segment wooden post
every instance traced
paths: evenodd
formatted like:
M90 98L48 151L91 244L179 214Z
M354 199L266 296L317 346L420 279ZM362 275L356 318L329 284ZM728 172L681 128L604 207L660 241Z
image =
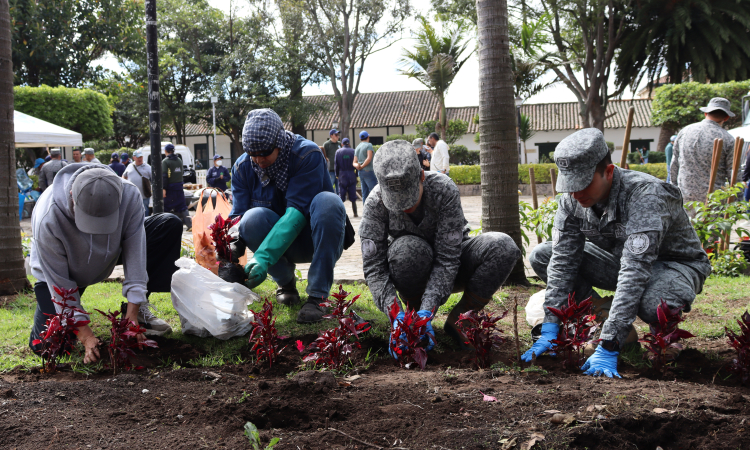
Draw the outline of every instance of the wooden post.
M620 167L624 169L628 169L627 159L627 155L629 151L630 138L631 134L632 127L634 115L634 108L632 105L629 109L628 114L625 133L622 150L620 163Z
M553 198L557 196L556 187L556 171L554 168L550 168L550 173L551 185L553 194Z
M712 163L708 190L707 196L713 192L717 173L722 151L723 141L716 137L714 141Z
M538 204L536 188L534 168L529 166L529 176L531 189L532 201L532 205L534 210L538 209ZM542 242L541 236L537 234L537 239L539 244L543 243Z
M513 321L515 342L516 354L519 365L521 362L520 344L518 330L518 295L514 295L514 302Z
M744 139L736 136L734 147L733 161L732 172L730 178L730 187L732 187L736 184L737 180L738 171L741 164L741 159L742 149L744 145ZM722 240L722 250L728 250L731 237L730 231L724 233ZM731 196L728 200L728 204L735 201L735 197ZM728 212L725 216L726 220L728 217Z

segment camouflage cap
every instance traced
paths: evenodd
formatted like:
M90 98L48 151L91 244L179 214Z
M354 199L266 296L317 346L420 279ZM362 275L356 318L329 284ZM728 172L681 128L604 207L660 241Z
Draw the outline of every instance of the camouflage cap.
M731 104L729 100L720 97L716 97L711 99L706 107L699 108L702 112L706 113L710 113L715 111L720 110L726 113L730 117L735 117L735 114L731 112L730 107Z
M579 192L589 186L592 181L596 165L608 154L609 150L602 132L595 128L587 128L576 132L562 140L557 146L554 153L556 164L559 170L555 191L563 193Z
M419 201L419 186L422 173L417 156L410 143L403 140L393 140L382 145L375 154L373 162L374 171L380 188L382 201L387 209L393 211L402 211L410 209Z

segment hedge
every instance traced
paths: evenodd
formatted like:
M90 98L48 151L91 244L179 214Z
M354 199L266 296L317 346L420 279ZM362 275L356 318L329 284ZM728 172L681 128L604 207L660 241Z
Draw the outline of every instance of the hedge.
M666 180L667 176L667 170L666 163L650 163L648 164L631 165L630 170L642 172L647 173L658 178L662 180Z
M649 163L666 163L666 156L664 152L651 151L649 154ZM627 161L629 165L637 165L641 164L640 158L640 154L637 152L629 152L627 156Z
M84 140L107 138L113 134L113 124L111 116L111 109L106 96L93 90L69 88L60 86L54 88L44 85L39 87L23 86L14 86L14 96L15 110L82 134Z
M750 80L706 84L694 82L664 85L655 89L652 107L651 120L654 126L666 125L678 129L693 123L698 122L705 117L699 108L707 105L712 97L722 97L728 99L731 103L731 110L737 115L726 123L726 127L730 129L740 124L741 118L741 99L750 89Z
M125 148L127 147L123 147L116 150L100 150L95 152L95 156L101 163L106 165L110 164L111 160L111 156L115 151L122 156L122 153L128 153L131 159L135 149Z
M451 166L449 174L450 178L459 185L481 184L480 165ZM536 184L551 184L549 169L556 168L556 164L524 164L519 166L519 184L529 184L529 175L528 171L529 167L534 167L535 177ZM653 164L636 165L630 166L631 170L647 173L663 180L666 180L667 173L666 164L662 163Z
M451 166L449 174L450 178L458 185L481 184L480 169L480 165L465 165L461 166Z

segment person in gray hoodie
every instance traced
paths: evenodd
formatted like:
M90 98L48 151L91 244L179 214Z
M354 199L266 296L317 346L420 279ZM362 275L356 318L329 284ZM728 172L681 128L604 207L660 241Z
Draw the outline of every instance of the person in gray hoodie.
M119 177L105 165L78 163L66 166L58 172L54 184L41 195L32 214L33 242L30 257L32 275L38 280L34 287L37 304L29 345L37 353L41 351L41 344L33 345L45 328L46 315L60 312L62 308L51 300L61 300L54 288L78 289L69 305L81 308L80 298L86 287L107 279L117 264L124 264L123 296L127 299L125 316L147 329L145 334L160 335L172 330L168 324L151 313L148 302L149 292L170 292L171 275L176 271L175 261L179 258L182 224L179 218L171 214L160 214L144 219L143 208L140 192L133 184ZM95 362L99 357L98 347L99 342L88 325L79 327L78 339L85 347L84 363ZM90 320L87 314L75 312L76 320ZM142 335L138 335L139 341L146 338Z

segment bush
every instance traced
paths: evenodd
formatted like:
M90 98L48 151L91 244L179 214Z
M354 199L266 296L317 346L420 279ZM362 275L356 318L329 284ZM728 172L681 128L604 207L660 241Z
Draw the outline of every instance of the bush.
M410 143L412 143L415 139L420 138L420 136L416 134L396 134L394 135L390 135L385 138L385 142L388 142L396 140L404 140Z
M464 145L452 145L449 150L449 160L450 164L455 165L478 165L480 162L479 150L471 151Z
M549 170L553 169L557 170L557 166L553 163L549 163L545 164L523 164L519 165L519 184L530 184L529 173L529 167L533 167L534 169L535 180L536 184L550 184L551 180Z
M451 167L449 174L450 178L458 185L462 185L481 184L480 165L464 165L462 166L457 166Z
M651 151L649 154L649 164L658 163L666 163L666 156L664 152ZM637 165L641 164L640 153L636 152L629 152L627 156L627 160L629 165Z
M44 85L39 87L23 86L14 86L14 101L16 110L40 119L82 134L84 140L110 137L113 133L113 124L111 116L111 108L106 98L103 94L87 89L66 88L61 86L54 88Z
M664 181L666 180L667 176L667 170L666 163L662 163L654 164L648 163L650 164L645 164L631 165L629 170L637 171L649 174Z
M728 99L731 103L733 112L738 113L735 117L726 122L726 127L730 129L740 124L741 118L741 99L750 89L750 80L736 82L704 84L695 82L665 85L655 89L652 109L651 120L654 126L666 126L678 129L701 120L705 117L698 107L707 105L712 97L722 97Z
M106 165L110 164L111 160L111 156L115 151L119 154L126 153L132 158L135 149L126 148L125 146L121 148L111 149L96 151L95 156L101 163Z
M469 122L458 119L448 121L447 126L447 130L441 138L443 140L450 146L467 133ZM418 137L424 136L425 137L435 131L436 120L432 120L416 126Z
M606 141L606 145L608 146L610 154L612 154L615 148L615 146L614 142Z

